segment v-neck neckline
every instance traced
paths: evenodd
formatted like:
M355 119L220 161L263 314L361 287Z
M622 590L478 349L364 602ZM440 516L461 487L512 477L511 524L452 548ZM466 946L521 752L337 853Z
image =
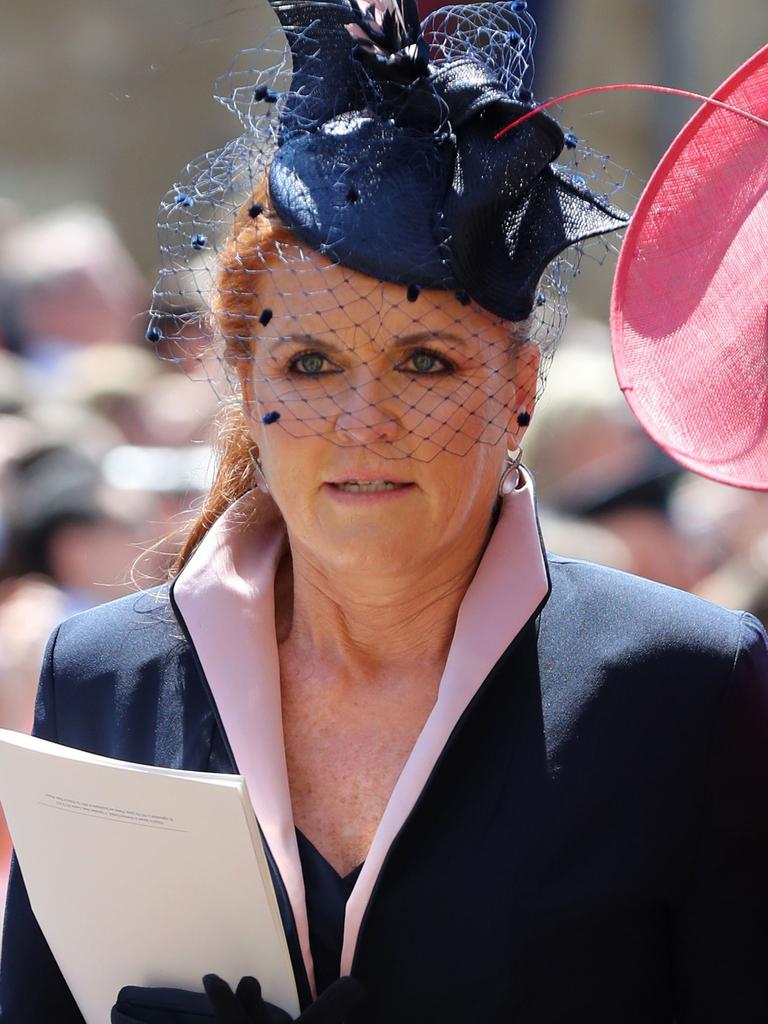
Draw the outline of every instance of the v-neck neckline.
M300 851L303 845L310 850L312 856L316 857L338 881L346 887L348 886L350 892L365 862L363 861L350 870L347 874L341 875L337 870L310 839L297 827L295 828Z

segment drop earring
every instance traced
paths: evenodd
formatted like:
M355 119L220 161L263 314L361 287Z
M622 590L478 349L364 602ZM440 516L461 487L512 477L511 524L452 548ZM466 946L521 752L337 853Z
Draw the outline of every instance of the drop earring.
M519 468L521 464L523 452L522 447L519 447L513 451L507 449L507 457L504 469L500 478L498 488L498 496L501 498L515 490L518 486L520 473Z

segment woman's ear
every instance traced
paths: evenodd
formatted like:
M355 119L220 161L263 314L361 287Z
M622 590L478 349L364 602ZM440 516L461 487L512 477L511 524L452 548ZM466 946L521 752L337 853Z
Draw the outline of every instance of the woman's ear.
M527 341L519 346L515 364L515 401L511 409L508 428L509 446L513 450L519 447L532 418L537 398L541 350L534 342Z
M243 415L249 432L255 441L257 441L254 428L258 422L258 418L255 414L256 406L256 399L252 379L249 373L250 362L246 359L237 360L236 370L239 386L240 398Z

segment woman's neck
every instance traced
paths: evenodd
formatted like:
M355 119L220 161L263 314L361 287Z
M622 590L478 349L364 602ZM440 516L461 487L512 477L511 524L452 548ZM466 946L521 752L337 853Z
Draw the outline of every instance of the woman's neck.
M419 565L413 572L391 576L373 573L365 569L327 568L303 551L300 545L291 544L291 555L282 561L276 584L278 615L278 639L296 658L321 664L339 680L380 679L417 666L443 666L452 640L459 608L477 567L487 540L487 531L461 551L430 566Z

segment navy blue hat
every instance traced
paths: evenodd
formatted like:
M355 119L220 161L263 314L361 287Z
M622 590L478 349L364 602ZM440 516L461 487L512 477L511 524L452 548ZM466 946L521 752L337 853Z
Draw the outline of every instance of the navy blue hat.
M461 292L504 320L527 319L535 305L539 281L548 264L572 244L624 227L629 215L591 192L583 180L557 165L566 141L559 124L541 111L496 141L497 132L534 107L527 84L499 73L498 41L453 60L425 39L414 0L332 0L320 3L303 0L277 0L273 4L290 46L293 63L292 85L280 109L279 143L269 170L270 199L279 217L300 239L344 265L382 280ZM524 3L482 4L482 8L521 10ZM500 45L519 46L519 34L513 32Z

